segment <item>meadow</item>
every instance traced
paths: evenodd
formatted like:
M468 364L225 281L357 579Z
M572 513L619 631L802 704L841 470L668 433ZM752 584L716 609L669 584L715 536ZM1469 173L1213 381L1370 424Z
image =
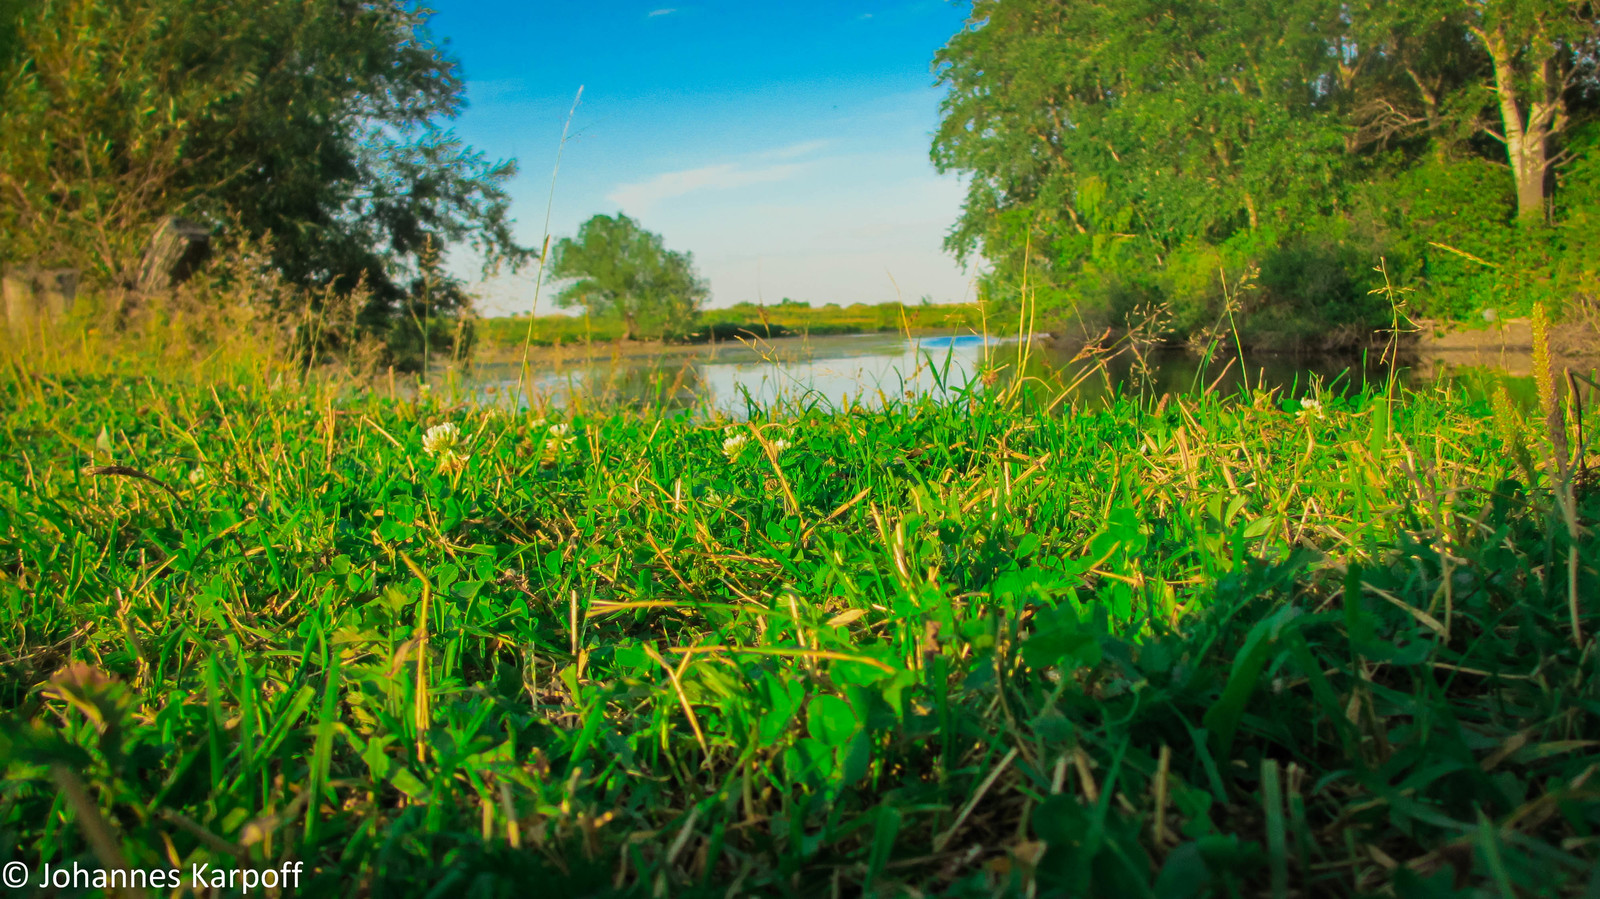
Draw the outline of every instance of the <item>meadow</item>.
M538 896L1583 896L1600 889L1600 685L1594 639L1600 560L1579 410L1562 411L1558 384L1533 409L1453 387L1121 398L1092 408L1024 384L971 388L955 402L833 409L800 401L737 421L683 414L525 409L466 402L442 387L406 396L264 368L132 375L110 368L58 370L6 356L0 430L0 853L31 866L169 868L306 868L297 895Z

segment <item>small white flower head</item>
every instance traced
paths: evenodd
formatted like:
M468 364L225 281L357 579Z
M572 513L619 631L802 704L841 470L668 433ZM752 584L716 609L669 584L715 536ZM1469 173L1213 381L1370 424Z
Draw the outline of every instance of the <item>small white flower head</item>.
M445 422L428 429L424 436L423 443L424 452L430 456L441 456L451 453L460 443L460 432L458 426L451 422Z
M188 480L191 485L197 486L206 482L209 477L208 473L204 466L196 465L188 475Z
M742 451L749 441L747 435L740 433L734 433L723 440L722 447L724 454L731 460L735 459Z
M1322 405L1319 400L1312 398L1305 398L1300 401L1301 408L1296 417L1303 418L1310 416L1321 418L1325 417Z
M453 423L447 422L431 427L424 435L423 447L427 455L437 458L440 470L447 472L458 472L465 469L470 456L456 452L461 445L460 429Z
M547 419L541 416L530 420L529 427L533 429L543 428L547 423Z
M569 424L563 423L550 425L546 442L547 449L552 452L559 452L570 447L575 443L577 438Z
M774 455L780 454L790 447L791 443L784 439L780 438L771 441L770 445Z

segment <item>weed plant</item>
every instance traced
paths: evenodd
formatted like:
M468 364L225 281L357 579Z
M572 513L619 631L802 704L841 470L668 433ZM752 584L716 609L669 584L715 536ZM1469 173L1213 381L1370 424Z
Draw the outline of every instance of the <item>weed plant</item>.
M569 417L452 401L442 389L407 398L268 379L46 374L8 359L0 424L0 852L31 865L276 867L303 860L302 896L1475 896L1594 895L1600 843L1600 689L1594 640L1599 561L1581 439L1558 469L1546 421L1505 401L1473 400L1447 389L1287 399L1266 392L1134 400L1083 410L1027 390L970 389L953 402L910 401L882 410L795 405L735 424L646 412Z

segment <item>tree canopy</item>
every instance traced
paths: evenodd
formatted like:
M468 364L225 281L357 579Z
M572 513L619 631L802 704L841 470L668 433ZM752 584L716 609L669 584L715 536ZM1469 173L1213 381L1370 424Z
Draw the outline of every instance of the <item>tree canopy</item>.
M425 252L468 243L491 265L522 262L528 254L513 238L503 184L516 172L513 162L492 162L461 142L446 126L464 106L464 84L457 66L427 31L428 13L408 0L22 0L0 1L0 263L71 265L107 282L126 280L145 238L160 219L175 214L227 230L232 237L270 239L272 263L288 280L300 286L348 291L363 283L372 296L365 318L382 328L417 291ZM431 290L430 302L447 307L462 300L458 283ZM14 25L8 56L4 13L10 8Z
M644 336L674 338L686 336L709 293L705 282L695 273L691 254L667 250L661 237L647 230L626 215L595 215L581 226L575 238L562 238L551 251L550 276L569 281L558 294L555 302L564 308L578 307L597 317L615 317L623 320L628 340Z
M937 167L969 175L967 199L947 245L962 258L983 257L994 265L985 287L992 297L1015 295L1026 268L1045 308L1082 304L1121 319L1144 303L1167 304L1180 327L1198 328L1218 312L1224 277L1251 279L1258 323L1309 332L1374 318L1371 268L1387 256L1398 278L1420 283L1423 311L1448 316L1477 306L1506 305L1514 287L1572 290L1595 271L1580 260L1600 202L1576 186L1595 179L1600 21L1595 4L1565 0L1437 0L1400 4L1319 0L976 0L968 25L936 56L936 75L948 90L932 152Z

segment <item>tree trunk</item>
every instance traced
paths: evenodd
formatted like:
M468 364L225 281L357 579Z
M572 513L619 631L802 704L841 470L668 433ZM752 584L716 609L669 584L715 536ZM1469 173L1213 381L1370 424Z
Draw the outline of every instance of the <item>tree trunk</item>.
M1504 141L1516 188L1519 220L1528 223L1543 222L1546 216L1550 191L1549 171L1551 139L1563 124L1563 101L1554 56L1557 49L1547 40L1536 38L1529 47L1533 75L1527 97L1520 96L1515 61L1517 49L1507 38L1503 26L1477 32L1493 62L1496 92L1500 108Z
M211 254L210 228L175 217L169 217L162 220L147 243L135 287L141 292L150 293L169 289L187 279Z

